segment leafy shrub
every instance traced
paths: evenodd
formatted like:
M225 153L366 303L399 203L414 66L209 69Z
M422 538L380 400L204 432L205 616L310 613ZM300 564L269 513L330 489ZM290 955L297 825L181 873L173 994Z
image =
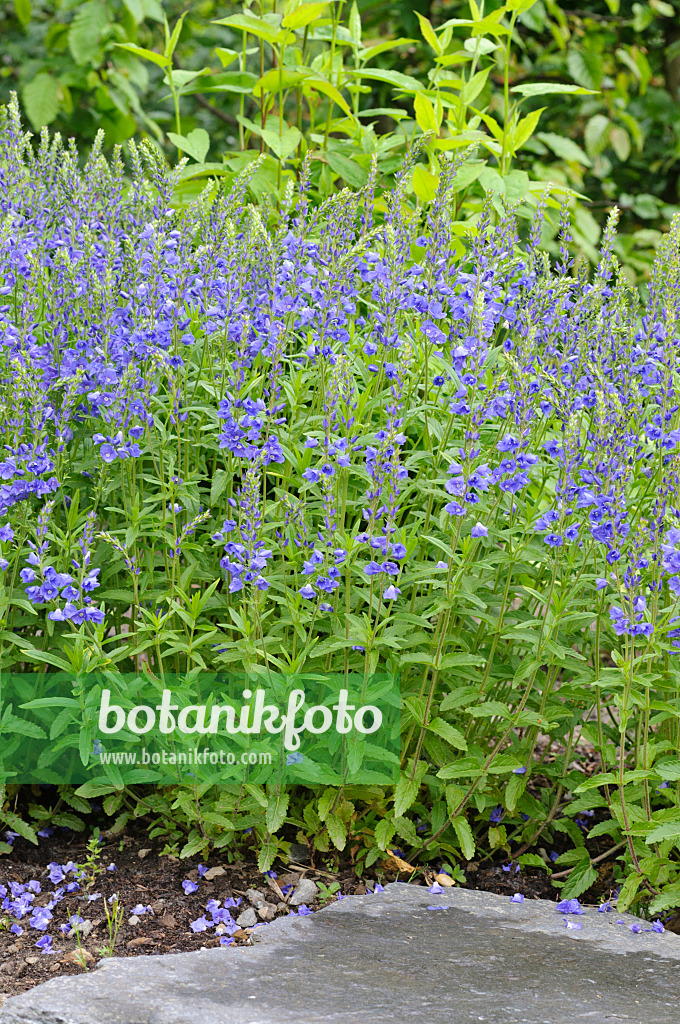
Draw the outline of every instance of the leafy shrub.
M680 839L679 553L677 352L680 223L660 247L646 310L617 271L611 215L596 271L572 263L567 210L562 210L556 261L539 248L547 192L527 235L511 206L499 218L489 198L474 234L461 239L456 222L456 181L466 165L444 159L436 197L423 207L408 188L420 165L416 146L382 202L373 202L373 184L310 204L307 165L276 211L246 202L247 176L206 191L189 209L173 202L181 167L169 173L152 146L133 146L129 179L119 153L108 163L96 146L80 171L74 153L45 133L34 153L13 104L4 114L1 141L0 293L1 509L0 665L4 671L32 665L87 673L107 669L194 672L239 665L251 670L386 671L400 674L403 702L403 769L396 788L199 790L190 782L166 791L110 791L104 803L109 814L153 813L156 831L184 855L254 841L264 869L296 833L327 853L347 848L358 865L375 863L398 837L412 858L473 858L477 847L553 867L533 849L561 832L575 844L557 862L571 871L563 893L578 896L597 878L583 837L588 822L620 848L621 906L649 894L657 911L677 904ZM600 768L587 778L578 753L585 741L596 753ZM7 825L32 835L7 805ZM88 790L64 795L77 810ZM0 729L10 738L11 708Z
M660 236L678 207L677 106L680 58L673 6L663 0L586 0L576 8L542 0L397 2L307 3L218 4L213 0L15 0L0 11L5 66L0 82L0 101L17 88L34 129L48 124L89 146L98 128L104 129L107 147L143 131L174 158L176 144L191 158L182 189L195 198L206 176L239 171L261 148L268 156L249 185L254 194L277 193L309 148L315 151L311 188L325 196L338 187L365 185L372 157L378 158L378 186L389 189L413 133L433 128L438 137L415 185L424 195L436 188L437 151L477 138L480 161L460 202L461 220L476 216L485 192L504 190L510 200L530 191L529 181L553 182L589 198L571 200L573 242L594 263L607 209L614 200L623 212L614 246L629 279L644 288Z

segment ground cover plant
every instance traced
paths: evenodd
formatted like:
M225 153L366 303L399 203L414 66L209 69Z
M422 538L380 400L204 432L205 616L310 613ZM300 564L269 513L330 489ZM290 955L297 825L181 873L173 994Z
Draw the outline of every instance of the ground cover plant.
M34 149L14 103L3 112L1 147L1 430L1 672L34 670L36 696L49 670L72 673L74 698L48 726L52 746L80 741L68 733L87 675L114 669L155 679L242 665L250 671L398 674L403 702L402 767L396 786L306 787L198 785L189 775L171 788L90 784L22 799L5 764L2 811L9 855L17 835L34 842L45 827L80 827L96 796L117 832L142 815L167 852L185 858L253 849L263 872L301 840L331 863L342 854L362 873L391 855L417 865L447 862L455 878L473 857L494 857L551 874L567 900L587 892L599 877L589 841L606 839L620 906L664 913L679 905L680 791L678 678L680 562L677 443L678 223L659 248L647 307L617 274L612 213L596 271L572 263L568 214L544 192L530 225L491 196L472 235L461 237L455 218L456 175L465 174L464 158L444 163L433 202L421 205L411 189L421 150L413 148L390 194L376 202L369 183L315 205L308 200L308 162L278 206L246 202L247 172L228 188L213 185L190 207L172 201L178 178L151 147L130 147L130 166L95 147L81 170L75 151L44 133ZM42 707L23 717L6 705L0 719L2 751L11 752L23 727L40 731ZM557 221L561 250L554 261L540 247L542 225L549 216Z

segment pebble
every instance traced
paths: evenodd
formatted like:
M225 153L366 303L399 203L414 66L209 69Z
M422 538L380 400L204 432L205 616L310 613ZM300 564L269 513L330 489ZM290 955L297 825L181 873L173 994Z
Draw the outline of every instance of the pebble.
M248 889L246 892L246 896L250 901L253 904L258 908L263 906L266 901L264 894L258 890L252 889Z
M313 902L317 893L317 885L310 879L302 877L299 881L289 901L291 905L296 906L303 904L309 904Z
M151 848L139 849L137 855L139 859L144 859L152 852Z
M136 915L131 915L128 919L128 924L134 926L139 924L140 922L140 918Z
M258 919L255 910L252 908L248 908L236 919L236 923L242 928L252 927L256 924Z
M276 916L276 908L272 904L266 903L257 909L258 916L264 921L272 921Z

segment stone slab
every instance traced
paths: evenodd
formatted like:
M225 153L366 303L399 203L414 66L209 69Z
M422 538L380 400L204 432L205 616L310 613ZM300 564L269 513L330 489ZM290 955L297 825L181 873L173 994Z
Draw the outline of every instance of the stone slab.
M256 930L254 946L215 948L190 953L110 959L90 974L53 979L5 1002L0 1012L0 1024L386 1024L574 1024L680 1024L680 936L628 930L636 918L616 913L601 914L591 907L581 917L569 917L583 927L568 930L554 903L541 900L513 904L508 897L454 888L434 897L422 887L396 883L382 893L348 897L311 916L290 916Z

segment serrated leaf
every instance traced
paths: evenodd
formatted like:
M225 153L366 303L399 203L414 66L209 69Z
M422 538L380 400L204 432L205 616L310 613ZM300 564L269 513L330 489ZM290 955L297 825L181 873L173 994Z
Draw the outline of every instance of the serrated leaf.
M475 840L469 824L466 818L462 815L452 819L452 824L456 833L464 857L468 860L472 860L475 852Z
M427 727L428 729L446 741L452 746L457 749L465 751L468 749L468 745L463 734L460 731L440 717L437 717L430 722Z
M338 850L343 850L346 844L347 834L348 828L347 823L342 820L337 813L331 813L326 818L325 823L330 839Z
M393 821L389 818L383 818L378 823L374 832L374 836L376 843L381 850L385 851L391 842L395 833L395 827Z
M673 822L666 822L656 827L645 836L645 841L648 845L670 839L675 840L680 840L680 820Z
M49 74L44 72L39 74L23 88L22 93L23 106L32 125L37 130L51 123L55 118L59 110L58 87L56 80Z
M562 888L561 894L564 899L570 899L578 897L588 890L597 880L597 871L591 864L589 857L583 857L576 865L571 872L565 884Z
M428 767L424 761L418 764L412 780L409 772L402 773L395 789L394 800L394 813L396 817L402 816L406 810L408 810L416 800L420 787L421 781Z
M286 817L289 801L289 794L281 790L278 794L274 793L269 799L265 815L266 826L269 833L276 833L281 827Z
M80 5L68 31L68 46L75 63L81 66L94 63L99 55L99 47L101 36L108 23L107 10L102 0L89 0L89 2Z

